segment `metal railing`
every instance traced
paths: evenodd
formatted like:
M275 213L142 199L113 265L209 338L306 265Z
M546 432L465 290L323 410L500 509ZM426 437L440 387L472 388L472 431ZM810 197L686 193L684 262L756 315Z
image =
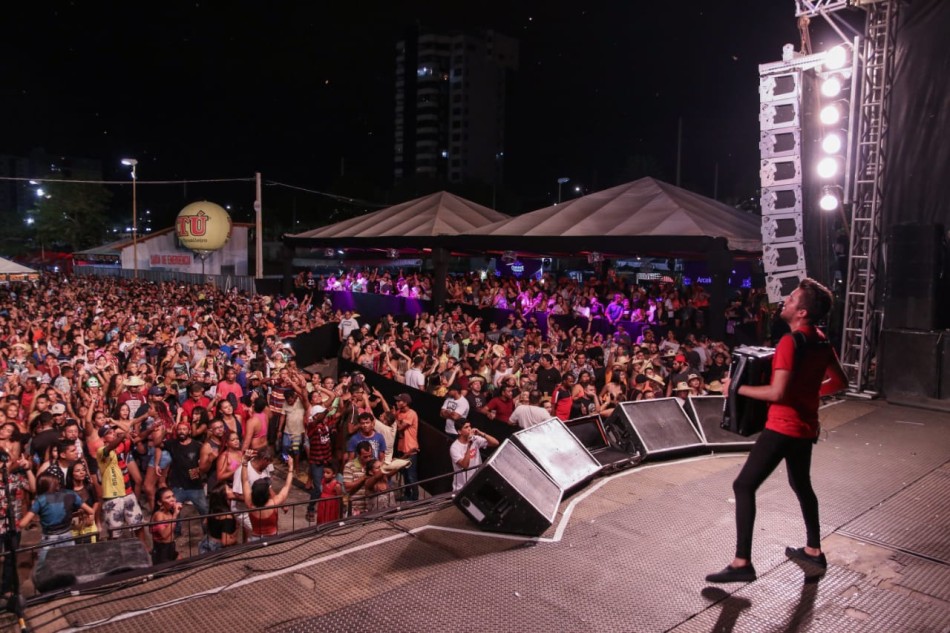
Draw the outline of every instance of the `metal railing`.
M256 295L256 284L253 276L203 274L169 270L138 270L137 278L158 283L171 281L178 283L194 285L213 284L221 291L227 292L234 288L252 295ZM115 277L125 279L135 279L135 271L109 266L90 266L75 266L72 271L76 276L99 277Z

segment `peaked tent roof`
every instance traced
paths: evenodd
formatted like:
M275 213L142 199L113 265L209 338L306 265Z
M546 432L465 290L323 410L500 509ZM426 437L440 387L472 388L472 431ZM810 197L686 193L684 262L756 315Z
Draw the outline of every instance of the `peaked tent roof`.
M760 219L712 199L648 177L525 214L471 231L469 241L474 243L492 244L494 249L545 248L552 250L600 250L610 252L688 252L722 250L723 239L730 250L753 252L762 251Z
M0 276L7 275L39 275L38 271L4 258L0 258Z
M442 191L334 224L302 233L286 235L285 240L293 245L308 246L335 246L339 245L395 247L415 245L427 247L434 247L438 236L465 234L483 226L508 219L507 215L477 204L447 192Z

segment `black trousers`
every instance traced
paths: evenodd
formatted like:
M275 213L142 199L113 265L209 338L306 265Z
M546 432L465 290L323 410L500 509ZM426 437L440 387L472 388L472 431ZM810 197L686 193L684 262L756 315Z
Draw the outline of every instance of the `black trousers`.
M810 481L810 470L813 440L794 438L765 428L756 441L744 466L733 484L736 503L737 542L735 557L745 559L751 559L751 550L756 512L756 491L782 461L786 461L789 483L798 498L806 528L806 546L820 549L820 532L818 502Z

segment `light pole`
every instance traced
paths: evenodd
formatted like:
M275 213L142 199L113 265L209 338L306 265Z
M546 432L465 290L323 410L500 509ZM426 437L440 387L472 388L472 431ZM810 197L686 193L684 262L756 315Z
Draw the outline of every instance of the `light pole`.
M570 178L566 177L561 177L557 179L558 187L558 204L560 204L562 200L562 185L570 181Z
M131 166L131 174L133 181L133 186L132 190L133 194L132 207L132 230L134 279L138 277L137 240L137 204L136 193L137 173L136 169L138 160L131 158L125 158L121 160L122 165Z

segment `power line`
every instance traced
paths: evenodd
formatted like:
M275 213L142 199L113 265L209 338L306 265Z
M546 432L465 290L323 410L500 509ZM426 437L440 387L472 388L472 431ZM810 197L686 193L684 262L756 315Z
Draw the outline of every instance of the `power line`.
M22 181L36 183L66 183L89 184L112 185L131 185L133 181L129 180L112 181L108 180L91 180L47 178L7 177L0 176L0 181ZM253 182L255 178L224 178L220 179L194 179L172 180L138 180L137 185L180 184L203 183L232 182Z
M339 201L355 205L379 208L384 208L392 205L385 203L376 203L339 195L306 188L274 181L266 181L265 184L272 186L278 186L323 196Z

